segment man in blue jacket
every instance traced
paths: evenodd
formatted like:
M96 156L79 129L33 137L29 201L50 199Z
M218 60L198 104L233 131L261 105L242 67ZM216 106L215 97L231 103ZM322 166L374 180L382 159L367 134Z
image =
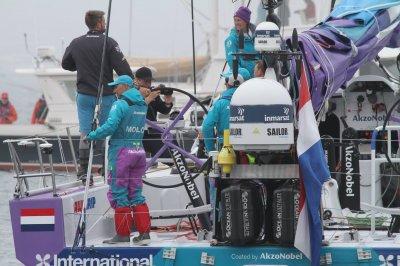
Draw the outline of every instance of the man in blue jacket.
M234 26L231 30L229 35L225 41L225 46L226 60L229 65L231 70L233 69L233 61L234 57L233 53L239 53L239 44L238 39L240 30L242 30L244 34L244 47L242 52L247 53L255 53L254 42L255 25L250 22L251 12L249 8L242 6L235 12L234 17ZM250 74L251 77L253 77L255 62L252 60L247 60L242 56L238 56L238 66L242 68L246 68Z
M133 244L139 245L148 244L150 241L150 221L149 210L142 192L142 177L145 173L146 157L142 142L146 119L147 107L144 98L148 96L150 90L144 87L139 90L131 87L133 83L132 79L128 75L123 75L113 82L107 85L114 86L114 92L119 100L113 103L107 121L98 129L89 133L85 140L96 140L103 139L108 136L111 136L108 155L109 163L109 178L108 182L110 186L108 193L108 198L112 207L115 211L115 223L116 235L111 239L103 241L109 244L123 242L130 242L130 233L132 229L132 211L135 225L140 235L137 237L133 238Z
M239 68L238 73L237 79L235 81L233 74L231 73L227 75L225 84L227 89L209 111L203 123L202 127L202 131L204 139L205 147L207 152L217 150L219 151L222 147L223 133L225 129L229 129L230 107L230 101L232 96L236 90L239 85L250 78L250 74L248 70L244 68ZM217 148L215 145L217 136L219 139L219 144ZM215 134L214 127L216 130L217 134Z

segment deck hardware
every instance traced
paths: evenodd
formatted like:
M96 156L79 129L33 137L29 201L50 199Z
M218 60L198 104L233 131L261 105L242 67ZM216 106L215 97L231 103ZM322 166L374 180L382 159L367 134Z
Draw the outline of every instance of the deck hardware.
M171 248L170 250L166 249L163 250L163 258L166 259L175 260L176 254L176 248Z
M372 259L372 254L371 250L369 250L357 249L357 256L359 261L365 260L369 260Z
M325 255L321 256L320 259L320 265L332 265L332 257L331 253L325 253Z
M202 252L201 259L201 264L212 265L214 265L215 257L213 256L208 256L206 252Z

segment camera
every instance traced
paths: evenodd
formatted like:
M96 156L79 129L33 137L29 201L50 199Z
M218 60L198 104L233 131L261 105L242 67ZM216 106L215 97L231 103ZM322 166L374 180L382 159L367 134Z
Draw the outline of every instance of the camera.
M167 88L164 84L160 84L159 86L160 90L160 94L165 95L167 95L168 96L173 94L173 90L171 88Z

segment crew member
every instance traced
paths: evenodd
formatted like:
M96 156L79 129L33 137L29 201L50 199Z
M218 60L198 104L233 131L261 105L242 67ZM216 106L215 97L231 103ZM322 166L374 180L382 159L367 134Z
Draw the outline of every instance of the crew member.
M226 60L229 65L231 70L233 69L233 61L234 57L233 53L239 53L239 44L238 40L239 36L239 32L242 30L244 34L244 47L242 51L244 53L255 53L254 42L255 25L250 22L251 10L246 7L242 6L234 13L234 26L231 30L229 35L225 41L225 46ZM251 77L253 77L254 66L255 64L253 60L246 60L242 56L238 56L238 66L242 68L246 68L250 74Z
M67 70L72 71L77 71L77 95L76 99L78 112L79 124L81 139L79 146L79 152L80 170L78 175L82 180L86 179L89 157L89 146L83 141L86 137L87 133L91 131L95 108L97 101L100 71L104 41L106 24L103 11L91 10L86 12L85 18L85 22L89 30L86 34L74 39L66 49L65 53L62 60L62 67ZM104 60L104 68L102 80L103 91L101 109L99 120L101 126L106 120L112 104L115 100L112 88L106 85L113 81L113 70L119 75L128 75L133 78L132 71L117 42L113 39L108 37Z
M225 80L225 84L227 89L211 108L208 113L204 121L202 126L202 130L205 146L206 151L208 152L221 149L223 144L223 134L224 130L229 129L230 107L230 101L234 93L239 85L250 78L250 74L248 70L244 68L238 68L238 75L235 81L232 73L227 74ZM217 148L216 146L216 140L217 136L219 139Z
M164 99L160 98L161 90L153 91L146 98L146 102L148 105L148 109L146 119L153 121L157 121L157 114L158 112L165 115L169 114L173 106L173 101L172 92L163 92ZM153 129L149 128L149 129L145 131L143 144L146 152L150 153L151 156L154 156L160 149L164 145L161 140L161 133ZM140 67L135 73L135 88L145 87L146 88L151 88L153 79L152 72L149 68L145 67ZM169 158L170 156L167 150L160 156L164 158L167 157ZM155 88L161 88L159 86Z
M112 238L103 242L110 244L122 242L130 242L130 233L132 229L132 218L131 209L133 213L133 220L140 236L133 238L133 243L139 245L148 244L150 240L150 221L149 210L142 192L142 177L145 173L146 159L145 152L143 148L142 141L145 124L147 106L144 99L150 92L148 88L141 87L139 92L137 89L132 88L133 82L129 76L124 75L107 85L114 86L114 92L119 100L113 104L107 120L104 125L88 134L86 140L99 140L111 135L110 146L108 154L110 175L108 196L111 206L115 211L115 223L116 235Z

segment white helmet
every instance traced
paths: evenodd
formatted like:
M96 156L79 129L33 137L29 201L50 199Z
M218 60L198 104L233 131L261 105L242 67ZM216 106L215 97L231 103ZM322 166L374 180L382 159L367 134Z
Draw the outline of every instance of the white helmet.
M271 22L262 22L256 27L255 34L255 40L254 44L255 50L260 52L281 50L281 37L279 31L279 29L277 25Z

